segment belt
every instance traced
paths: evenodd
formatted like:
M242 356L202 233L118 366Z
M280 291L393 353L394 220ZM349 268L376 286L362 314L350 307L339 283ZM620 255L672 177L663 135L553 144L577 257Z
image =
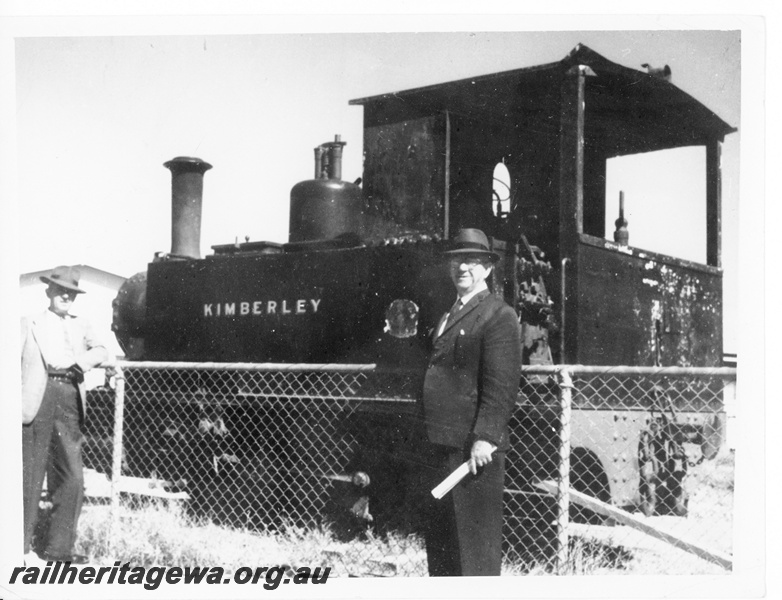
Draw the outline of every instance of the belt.
M70 383L74 383L74 379L72 375L64 371L50 371L48 374L48 378L58 381Z

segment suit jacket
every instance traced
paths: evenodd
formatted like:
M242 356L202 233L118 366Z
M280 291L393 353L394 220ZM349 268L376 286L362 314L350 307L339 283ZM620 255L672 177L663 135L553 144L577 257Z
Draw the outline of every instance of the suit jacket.
M21 356L22 378L22 424L30 424L35 418L42 402L48 379L47 354L51 349L47 344L45 322L46 312L21 319L22 352ZM99 342L87 320L79 317L70 317L71 321L76 364L85 372L107 360L108 353L105 347ZM86 414L86 395L84 383L79 381L78 387L82 410L82 415Z
M508 423L516 402L521 373L521 347L519 322L514 310L502 300L486 291L477 294L463 307L433 342L433 349L425 378L422 399L427 434L430 442L460 449L478 439L489 441L502 450L508 449Z

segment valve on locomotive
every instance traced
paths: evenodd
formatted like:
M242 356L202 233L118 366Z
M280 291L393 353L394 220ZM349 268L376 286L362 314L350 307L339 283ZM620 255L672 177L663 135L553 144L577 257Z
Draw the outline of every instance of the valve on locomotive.
M334 141L322 144L314 149L315 167L314 179L300 182L292 188L290 196L289 242L300 242L324 239L333 239L345 234L357 234L362 230L363 200L361 189L358 184L342 181L342 152L346 142L342 141L340 136L336 135Z

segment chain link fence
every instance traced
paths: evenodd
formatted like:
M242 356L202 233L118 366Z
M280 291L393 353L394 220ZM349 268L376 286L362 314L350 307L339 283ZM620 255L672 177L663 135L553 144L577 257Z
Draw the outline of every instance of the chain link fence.
M109 502L106 530L87 520L82 537L105 537L102 548L108 558L139 563L210 564L202 552L213 549L224 564L233 549L244 547L236 566L247 564L252 547L264 548L264 564L275 555L281 564L331 565L333 575L386 576L425 576L427 569L420 522L421 506L433 500L422 482L426 451L415 398L422 381L415 375L377 370L373 365L292 365L141 363L122 362L114 369L111 384L92 392L86 427L85 465L107 478ZM725 569L730 567L733 473L729 453L723 448L725 388L735 380L735 369L708 369L556 366L524 368L517 409L511 423L511 446L507 460L503 573L573 574L626 571L639 554L650 553L669 557L670 542ZM156 551L150 537L180 550L188 545L175 539L202 531L208 538L192 545L193 556ZM174 523L160 521L161 506ZM155 520L154 532L142 524ZM650 574L666 572L656 564Z
M563 367L525 367L519 405L511 425L512 441L506 480L506 544L520 550L507 553L525 563L534 561L531 550L557 573L569 574L578 569L597 572L633 571L635 557L646 556L648 574L701 572L705 560L723 569L731 568L732 534L733 469L732 451L725 447L726 419L724 405L735 388L735 369L612 367L567 366Z

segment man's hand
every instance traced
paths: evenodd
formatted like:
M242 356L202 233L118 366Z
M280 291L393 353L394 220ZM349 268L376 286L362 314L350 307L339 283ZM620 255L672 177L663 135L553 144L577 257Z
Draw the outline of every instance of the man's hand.
M497 448L492 444L483 440L476 440L472 446L470 459L468 462L470 472L476 476L478 468L484 466L492 461L492 452Z
M69 367L67 371L76 383L80 383L84 381L84 372L79 365L75 363Z

